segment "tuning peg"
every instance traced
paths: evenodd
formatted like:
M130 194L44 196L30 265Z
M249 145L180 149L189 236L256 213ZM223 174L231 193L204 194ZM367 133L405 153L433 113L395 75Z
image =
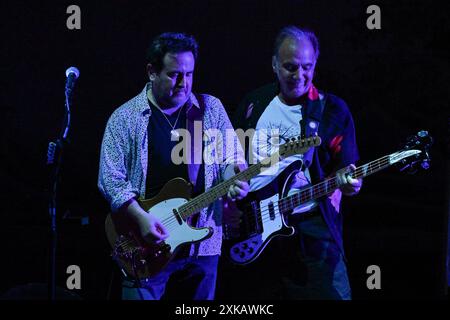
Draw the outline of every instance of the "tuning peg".
M305 139L298 139L298 143L300 146L304 146L305 144Z
M422 162L421 163L421 167L426 170L428 170L430 168L431 164L431 158L427 150L424 151L425 156Z
M428 136L428 134L429 136L428 131L422 130L420 131L419 131L417 135L422 138L424 138Z
M421 164L421 166L423 169L428 170L430 167L431 166L429 160L424 160Z

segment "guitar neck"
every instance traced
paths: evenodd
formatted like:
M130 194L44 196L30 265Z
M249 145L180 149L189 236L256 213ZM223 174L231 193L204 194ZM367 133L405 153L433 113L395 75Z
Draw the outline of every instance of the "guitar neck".
M259 162L250 166L245 170L238 173L230 179L220 183L206 191L206 192L196 197L178 208L178 212L184 220L212 203L221 197L225 196L228 192L229 188L238 180L243 181L248 181L260 173L262 167L269 167L282 158L295 154L303 154L313 147L321 145L321 138L316 136L304 139L299 139L293 138L292 141L287 142L280 146L278 151Z
M297 193L286 197L279 200L279 207L284 212L289 212L300 205L332 193L339 188L336 176L325 180L315 185L306 188ZM390 166L397 161L392 161L394 154L391 154L370 162L359 167L353 172L349 174L353 179L363 178L382 170Z
M230 179L220 183L211 188L204 193L196 197L179 208L179 212L183 219L185 219L204 208L208 206L215 201L221 197L225 196L227 194L230 187L232 185L238 180L243 181L248 181L252 178L259 174L263 165L262 163L257 163L250 166L245 170L238 173Z

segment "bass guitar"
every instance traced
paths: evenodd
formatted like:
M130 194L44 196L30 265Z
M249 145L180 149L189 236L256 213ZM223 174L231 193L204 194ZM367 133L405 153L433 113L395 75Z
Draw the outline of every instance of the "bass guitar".
M295 229L287 224L287 218L294 209L313 200L318 199L332 193L339 187L336 175L317 184L302 189L298 192L288 196L283 196L287 190L283 190L284 182L293 170L299 168L298 160L283 170L275 180L258 190L251 192L242 200L237 203L243 213L238 229L238 237L227 236L228 257L236 264L247 264L255 260L272 239L278 236L290 236L294 234ZM420 166L424 169L428 169L430 162L428 150L432 143L432 139L426 131L420 131L417 135L410 137L403 149L360 166L353 172L346 173L355 179L363 178L396 164L400 164L402 171L407 169L413 172Z

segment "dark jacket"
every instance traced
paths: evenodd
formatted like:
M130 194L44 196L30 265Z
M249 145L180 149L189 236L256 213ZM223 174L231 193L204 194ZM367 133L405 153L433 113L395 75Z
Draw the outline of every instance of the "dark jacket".
M312 158L312 162L309 171L314 185L333 173L337 170L356 162L359 158L355 136L355 131L352 117L349 109L346 103L335 95L329 94L319 91L320 94L324 96L324 109L321 122L320 122L318 134L322 140L321 146L315 148ZM239 105L232 119L233 125L235 129L242 128L244 131L250 128L255 128L259 119L266 108L272 100L279 92L278 86L275 82L257 89L248 94ZM324 218L333 237L344 254L342 236L342 214L338 213L332 205L328 197L319 200L319 207ZM311 111L306 108L302 108L303 119L307 119ZM247 160L249 147L248 140L245 148Z

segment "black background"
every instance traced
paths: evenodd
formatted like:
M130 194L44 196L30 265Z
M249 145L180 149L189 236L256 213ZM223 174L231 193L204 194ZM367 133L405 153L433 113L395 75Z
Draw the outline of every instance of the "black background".
M49 142L58 136L64 112L65 69L73 65L79 68L81 75L76 85L69 145L66 149L58 211L59 240L58 245L58 285L65 288L66 268L72 264L80 265L82 272L82 289L76 292L85 299L106 299L112 268L102 223L109 209L96 188L100 144L107 119L114 109L140 92L146 82L145 51L152 37L164 31L181 31L193 34L201 45L195 73L194 91L208 93L220 98L231 115L244 94L274 79L270 64L273 39L280 28L290 24L309 27L317 32L321 47L315 81L317 87L342 97L349 105L354 117L362 164L397 150L406 137L422 129L427 129L436 140L431 152L433 161L431 170L410 175L389 169L367 178L359 196L345 199L345 240L354 299L438 298L446 293L447 283L445 269L448 212L446 198L447 187L446 154L448 146L449 58L446 43L450 37L448 18L449 5L441 1L157 1L136 2L118 1L64 1L54 2L8 1L1 4L2 34L0 151L1 167L1 217L0 238L2 246L0 292L27 283L42 283L46 281L48 236L46 148ZM259 290L258 283L244 281L247 272L261 272L261 282L269 273L258 270L258 263L245 270L232 266L225 259L220 264L217 298L250 298ZM382 274L382 290L366 289L366 267L379 264ZM66 7L75 3L81 7L81 30L68 30ZM366 7L375 3L381 7L381 30L368 30ZM80 217L89 217L89 224L81 226ZM113 282L112 296L117 298L117 283Z

